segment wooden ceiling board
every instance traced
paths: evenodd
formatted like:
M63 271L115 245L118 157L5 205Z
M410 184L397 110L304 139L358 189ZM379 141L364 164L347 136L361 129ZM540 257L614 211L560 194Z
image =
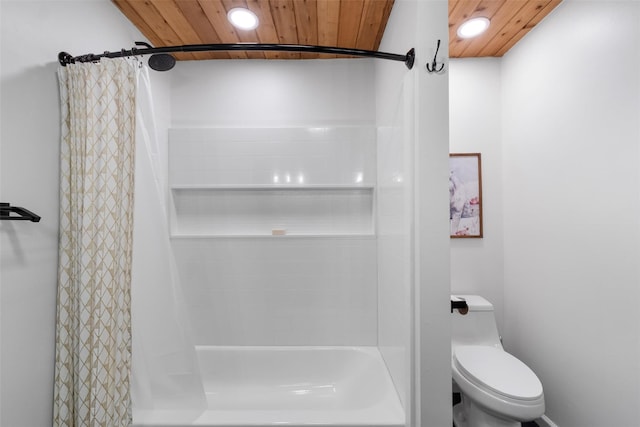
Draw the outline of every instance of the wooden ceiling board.
M189 21L185 16L177 3L172 0L162 0L153 2L153 5L166 23L175 33L180 40L181 44L202 44L203 42ZM211 59L211 56L207 53L197 52L199 53L191 53L194 59Z
M294 6L295 18L298 41L299 44L310 45L318 45L318 30L317 7L317 0L298 0Z
M496 56L502 56L531 30L538 24L554 9L563 1L561 0L551 0L542 8L537 10L537 12L512 38L493 54Z
M321 1L317 3L318 31L318 39L319 45L328 46L338 46L338 33L340 14L340 2L335 1L331 2Z
M332 46L377 51L395 0L111 0L155 47L195 44L275 43ZM562 0L449 0L449 57L502 56L559 4ZM222 52L176 53L176 59L296 59L336 57L336 55L286 52L230 51ZM234 7L247 7L259 16L260 24L257 29L248 31L235 29L227 20L227 12ZM476 16L485 16L491 20L491 26L486 33L473 39L460 39L456 33L458 25L467 19Z
M373 45L376 51L377 50L382 40L385 31L389 16L390 16L394 1L388 1L384 2L384 10L381 19L379 28L377 30L376 40Z
M274 43L274 40L278 40L278 36L273 18L271 14L270 6L268 2L257 0L247 0L247 8L260 17L260 24L256 30L255 29L259 43ZM264 52L265 58L270 59L282 59L282 52Z
M350 1L341 1L340 6L340 12L338 32L338 42L337 46L346 47L353 47L357 45L358 33L364 4L364 0L352 0Z
M474 12L481 1L482 0L449 0L449 16L448 14L449 35L450 45L452 41L456 41L456 33L457 28L460 24L468 19ZM457 42L461 42L458 39Z
M479 56L488 56L500 50L523 31L526 33L531 29L526 27L530 17L545 7L549 0L542 0L538 1L530 1L524 2L521 8L513 15L509 19L508 23L504 24L497 35L486 44L484 48L479 51ZM498 28L500 25L496 25Z
M204 42L213 44L218 43L238 43L239 39L233 26L228 21L226 16L227 12L220 0L199 0L197 1L210 22L212 27L215 29L219 39L218 41L210 41ZM238 51L231 51L227 54L233 59L244 59L248 58L246 52ZM136 0L127 0L131 2Z
M318 19L317 0L297 0L294 4L298 37L299 44L308 45L319 45L318 38ZM310 53L308 54L301 54L301 58L306 59L315 59L320 57L320 54Z
M248 8L247 2L244 0L222 0L223 9L222 10L225 23L235 34L239 42L242 43L256 42L256 40L259 40L256 30L248 30L244 31L240 30L236 30L233 26L228 23L227 18L227 12L232 9L237 8ZM245 53L248 59L266 59L264 52L256 51L249 51Z
M463 0L458 4L458 9L462 11L460 15L453 18L449 17L449 55L453 57L464 55L474 56L468 52L482 48L482 42L478 43L478 38L481 37L486 40L490 40L492 34L498 31L495 25L491 25L487 31L477 38L465 39L460 38L456 33L460 24L469 19L483 16L495 23L499 11L504 10L502 1L490 0L482 0L475 3L472 10L465 7L465 1ZM510 4L522 3L517 1L513 1Z
M160 38L156 36L152 29L140 15L131 6L128 2L121 0L111 0L121 12L143 33L152 44L157 45L162 42Z
M180 45L184 44L177 33L173 30L171 26L160 13L155 4L156 3L160 4L162 1L151 2L145 1L129 1L128 3L138 15L144 19L148 26L156 37L162 40L162 45ZM176 59L198 59L193 53L181 53L176 55ZM171 18L172 22L175 20L175 17Z
M386 19L389 15L387 8L388 2L376 0L365 0L358 31L356 42L361 49L370 50L376 50L380 42L378 38L379 31L381 28L383 33L386 24Z
M215 29L211 24L207 16L197 1L193 1L177 0L176 3L184 16L190 22L202 43L219 43L220 39ZM229 53L225 52L212 52L208 54L211 59L229 59L230 57Z
M297 31L295 20L295 13L293 9L293 0L270 0L271 15L273 17L278 39L272 43L291 44L298 44ZM300 59L300 53L282 52L281 57L285 59Z
M139 15L136 9L126 0L111 0L118 8L141 32L149 41L153 46L165 46L164 42L161 37L158 36L147 22L146 19ZM176 55L176 58L185 59L183 56Z
M479 44L474 51L469 52L469 54L475 54L478 56L503 56L496 53L503 48L519 31L518 25L523 25L518 21L518 17L530 10L531 1L526 2L520 1L515 2L511 1L504 4L500 11L500 13L496 18L496 25L491 25L494 27L488 36L483 46Z
M449 2L449 32L450 36L449 49L450 57L456 58L469 57L499 57L503 55L559 4L562 0L455 0ZM491 22L489 29L483 34L475 38L463 39L457 36L456 32L459 25L467 19L482 16L489 18Z

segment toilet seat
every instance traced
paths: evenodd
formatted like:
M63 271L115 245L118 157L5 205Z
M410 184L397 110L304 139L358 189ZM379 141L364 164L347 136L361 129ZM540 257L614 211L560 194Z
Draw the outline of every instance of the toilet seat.
M509 399L521 401L534 401L541 398L543 391L542 385L533 371L518 359L503 350L489 346L460 346L455 349L454 356L454 363L462 375L477 386Z

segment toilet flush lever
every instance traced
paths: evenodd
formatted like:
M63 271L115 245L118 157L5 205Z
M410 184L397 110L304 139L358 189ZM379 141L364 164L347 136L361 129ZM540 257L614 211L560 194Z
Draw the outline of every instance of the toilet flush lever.
M455 300L451 300L451 312L452 314L455 308L461 314L466 314L468 311L468 306L467 302L463 299L457 299Z

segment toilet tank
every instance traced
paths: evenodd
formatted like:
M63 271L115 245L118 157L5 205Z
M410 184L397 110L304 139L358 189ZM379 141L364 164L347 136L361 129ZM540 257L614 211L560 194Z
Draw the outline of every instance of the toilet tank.
M452 314L452 347L459 345L485 345L492 346L503 349L497 328L494 312L493 305L483 297L475 295L452 295L452 297L460 298L465 300L469 308L467 314L461 314L458 310L454 310Z

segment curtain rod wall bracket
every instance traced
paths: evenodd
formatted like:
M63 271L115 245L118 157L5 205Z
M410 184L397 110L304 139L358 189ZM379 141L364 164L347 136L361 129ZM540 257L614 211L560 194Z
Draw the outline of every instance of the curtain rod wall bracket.
M406 57L405 64L410 71L413 67L415 60L415 50L416 49L412 48L407 52Z
M404 62L408 69L412 69L415 61L415 49L411 49L404 55L375 51L327 46L280 44L238 43L234 44L209 44L174 46L160 47L154 48L144 42L135 42L136 46L145 46L145 48L139 48L135 47L129 50L123 49L116 52L106 52L97 55L92 53L74 57L66 52L59 52L58 57L59 63L64 66L78 62L95 62L103 58L113 58L144 55L149 54L165 54L160 56L162 66L157 67L157 71L165 71L172 68L167 66L171 62L166 54L180 52L240 51L277 51L307 53L322 53L327 54L377 58Z

